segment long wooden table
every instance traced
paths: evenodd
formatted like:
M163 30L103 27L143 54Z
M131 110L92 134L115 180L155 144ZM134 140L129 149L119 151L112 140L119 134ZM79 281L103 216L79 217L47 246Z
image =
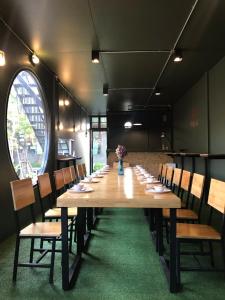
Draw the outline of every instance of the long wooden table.
M81 264L83 250L84 250L86 238L86 215L88 215L88 228L90 233L92 219L92 208L102 208L106 207L115 208L154 208L159 212L158 216L162 216L162 208L170 208L170 255L169 270L167 273L167 278L169 282L169 288L171 292L177 292L179 288L178 286L176 272L176 208L181 208L181 201L176 195L171 192L158 194L146 192L145 189L145 185L141 185L137 179L132 168L126 168L124 176L118 176L117 171L113 170L102 178L100 183L91 184L94 190L93 192L85 193L77 193L69 191L57 198L57 206L61 207L62 215L62 286L64 290L70 289L74 284L78 275ZM67 209L70 207L78 207L77 226L77 252L73 264L69 267L68 236L68 220Z

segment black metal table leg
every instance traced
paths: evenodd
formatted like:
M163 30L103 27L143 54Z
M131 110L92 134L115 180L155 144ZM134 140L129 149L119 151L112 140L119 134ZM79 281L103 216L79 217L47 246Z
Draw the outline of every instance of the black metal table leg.
M174 293L177 292L178 292L179 288L177 280L177 274L176 270L177 266L177 253L176 246L177 248L176 237L176 209L172 208L170 210L170 256L169 269L170 275L169 273L170 287L170 292Z
M155 209L155 213L156 229L156 250L159 254L161 257L163 254L163 236L162 219L162 210L160 207L159 209Z
M62 237L62 287L64 290L68 290L69 288L69 259L68 240L68 212L67 214L68 209L63 207L62 209L61 207L61 219Z
M90 233L92 228L93 230L93 221L94 223L93 218L93 208L87 208L87 228Z

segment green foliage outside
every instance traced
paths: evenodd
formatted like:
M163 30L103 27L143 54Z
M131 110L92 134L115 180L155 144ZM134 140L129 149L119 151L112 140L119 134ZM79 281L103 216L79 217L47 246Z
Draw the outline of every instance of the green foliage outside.
M104 163L98 162L96 163L94 163L93 170L94 172L100 169L104 166Z

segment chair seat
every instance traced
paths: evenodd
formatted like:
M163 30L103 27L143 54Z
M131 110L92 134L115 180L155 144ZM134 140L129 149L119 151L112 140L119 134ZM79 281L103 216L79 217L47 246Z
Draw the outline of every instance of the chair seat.
M177 228L176 237L179 239L196 239L215 240L221 240L221 236L220 233L215 230L215 229L208 225L200 224L191 224L181 223L177 223Z
M45 217L52 218L60 218L61 216L61 208L52 208L54 209L49 209L49 210L45 212ZM68 208L68 217L73 217L77 215L77 208L75 207L73 208Z
M20 236L24 236L29 237L27 236L42 237L57 237L61 235L61 222L40 222L36 223L33 223L29 225L20 231Z
M193 211L189 209L177 209L176 212L176 218L179 219L196 220L198 219L198 215ZM163 217L165 218L169 218L170 216L170 210L168 208L164 208L166 209L163 209Z

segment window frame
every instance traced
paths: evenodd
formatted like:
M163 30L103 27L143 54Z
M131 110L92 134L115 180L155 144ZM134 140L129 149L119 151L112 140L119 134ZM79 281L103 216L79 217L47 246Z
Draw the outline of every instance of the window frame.
M48 105L47 98L43 88L40 80L37 75L32 69L23 67L17 70L12 77L9 83L9 84L6 96L5 117L5 138L7 146L6 145L7 149L9 161L11 168L14 173L16 178L20 179L15 169L10 152L9 146L8 131L8 126L7 122L8 112L9 98L13 84L16 78L20 73L24 71L29 73L34 79L36 83L38 88L39 94L41 98L43 106L45 118L45 127L46 125L45 133L46 137L45 138L45 145L43 153L42 165L40 169L41 170L40 174L43 174L46 170L48 162L49 155L50 149L50 136L51 128L50 111ZM37 181L35 182L32 181L33 186L37 186Z

